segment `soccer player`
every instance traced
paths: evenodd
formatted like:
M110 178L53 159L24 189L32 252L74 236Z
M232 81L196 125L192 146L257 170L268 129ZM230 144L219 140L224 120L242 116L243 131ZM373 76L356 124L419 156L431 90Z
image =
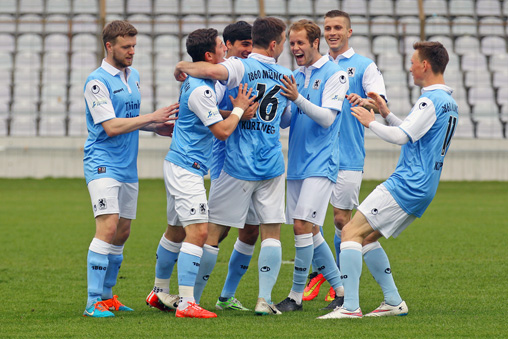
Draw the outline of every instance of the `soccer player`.
M244 311L248 311L235 296L235 292L242 277L245 273L250 263L259 232L259 220L251 204L244 228L238 228L239 234L229 261L228 272L224 286L215 308L221 310L228 309ZM227 57L247 58L252 50L252 25L244 21L239 21L224 27L223 36L227 51ZM195 300L198 304L203 291L216 262L219 248L211 245L207 242L203 248L203 253L194 291ZM212 191L223 167L225 155L225 142L214 138L212 157L210 169L211 186L210 191ZM230 111L232 110L232 105L228 95L236 96L239 88L228 89L217 81L216 88L220 109ZM254 112L258 105L257 102L250 107L242 119L251 118L250 111ZM220 236L219 243L227 236L229 229Z
M365 316L402 316L408 313L406 302L401 299L389 270L390 264L384 251L380 251L378 239L382 237L396 237L417 218L421 217L435 195L438 185L444 160L456 127L458 118L458 107L451 95L452 89L445 85L443 75L449 59L447 51L440 42L418 42L413 45L415 50L412 56L410 69L415 85L422 87L422 94L413 107L407 118L402 121L389 111L384 100L376 93L367 93L375 102L389 127L375 121L373 110L369 111L362 107L352 107L352 115L383 140L402 146L398 163L394 172L385 182L381 184L362 202L352 220L343 228L340 261L345 291L344 305L318 319L343 318L361 318L362 314L359 304L359 283L362 267L362 254L373 257L368 261L369 269L383 290L384 300L381 305Z
M175 71L175 78L184 79L183 72L193 76L221 80L230 88L236 87L241 83L247 83L249 87L253 87L259 107L254 118L248 121L242 121L226 143L226 155L223 169L210 195L210 220L208 245L218 246L218 241L228 227L243 228L251 201L260 220L261 248L258 260L259 276L259 293L255 313L261 315L280 313L271 301L271 292L278 276L281 263L280 226L285 221L284 204L284 160L279 135L281 115L288 104L288 99L281 94L282 77L291 75L291 71L275 63L284 48L286 26L282 20L272 17L264 17L255 19L252 30L253 47L252 52L247 59L230 58L218 65L200 63L178 62Z
M376 92L386 99L386 91L383 78L376 64L370 59L356 53L349 45L349 39L352 34L351 21L348 13L338 10L333 10L326 13L324 19L324 36L329 48L328 54L331 60L338 64L347 71L349 78L349 90L343 110L343 119L340 131L341 144L339 150L339 174L330 201L333 207L335 230L334 242L336 253L337 266L339 266L339 259L341 236L342 227L351 219L353 209L357 207L360 188L362 179L365 155L364 140L364 128L350 113L350 108L356 105L365 106L370 104L366 92ZM323 283L324 279L322 275L316 273L312 276L306 289L308 294L304 300L310 300L319 293L319 286ZM335 291L331 288L325 300L333 300Z
M137 162L139 129L157 132L161 135L170 136L173 130L172 117L178 110L178 104L160 109L150 114L140 116L140 80L139 73L131 67L135 51L137 29L129 23L124 21L114 21L105 26L102 35L104 46L107 54L100 67L89 75L84 86L84 96L86 103L86 116L88 135L84 148L84 171L93 209L96 227L95 235L90 244L87 259L88 298L84 316L93 317L111 317L115 315L109 310L132 311L132 309L122 304L113 293L112 289L116 284L118 274L123 258L123 248L130 234L131 222L136 216L138 188Z
M339 272L332 253L318 228L323 224L332 190L339 170L339 131L342 117L340 113L349 86L347 74L326 56L322 56L319 51L321 32L320 27L311 21L303 19L291 25L289 32L289 43L293 54L300 68L294 71L294 78L290 79L286 78L284 82L283 94L293 102L290 108L285 114L291 114L288 156L287 185L287 224L294 224L295 243L296 251L292 287L288 297L276 305L277 309L282 312L302 310L302 300L308 271L313 258L323 274L335 289L337 297L330 310L342 305L343 289Z
M235 129L244 112L253 101L254 97L249 100L252 90L247 91L247 87L240 83L237 98L232 100L234 108L226 119L222 117L217 106L214 81L200 79L189 76L182 85L179 101L180 105L179 117L176 123L172 142L164 163L164 177L166 186L168 227L159 244L157 255L155 288L146 300L152 306L155 291L160 291L169 294L169 281L175 262L178 261L179 302L176 311L176 317L202 318L214 318L217 314L205 310L195 303L194 288L205 241L207 237L208 208L203 176L208 173L212 150L213 136L221 140L226 140ZM225 47L216 29L197 29L189 35L186 42L187 51L194 62L202 61L206 63L214 64L224 60Z

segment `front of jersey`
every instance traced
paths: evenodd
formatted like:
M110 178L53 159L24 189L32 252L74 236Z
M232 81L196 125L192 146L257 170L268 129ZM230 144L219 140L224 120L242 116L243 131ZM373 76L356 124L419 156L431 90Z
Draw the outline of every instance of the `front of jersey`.
M180 105L178 118L176 121L170 149L165 158L167 160L193 173L203 176L207 174L209 169L212 152L213 135L208 126L212 125L223 120L217 107L217 101L214 86L214 80L199 79L188 76L182 85L179 100Z
M239 122L238 126L226 142L226 156L224 164L224 171L237 179L252 181L266 180L274 178L283 174L285 170L284 161L280 139L280 123L281 117L288 103L288 99L281 95L281 80L284 75L291 77L292 72L286 68L275 63L275 59L252 52L247 59L230 58L222 63L228 70L229 75L226 85L230 88L238 87L240 83L247 83L249 88L253 88L253 95L257 96L259 107L254 117L250 120Z
M347 72L349 79L349 89L348 94L353 93L357 94L363 98L367 98L366 93L371 91L380 94L386 98L386 91L381 73L371 59L354 53L353 49L349 49L335 61ZM355 117L351 115L351 106L348 100L345 100L343 110L343 119L341 124L340 135L341 141L339 150L340 166L340 170L363 171L365 155L364 140L364 127Z
M139 90L139 73L134 69L128 67L127 78L122 80L122 72L104 61L102 65L88 76L84 88L86 107L86 118L88 133L84 148L84 172L87 185L92 180L103 178L112 178L121 182L132 183L138 181L137 160L139 137L139 130L111 137L108 136L101 124L105 121L116 118L131 118L139 116L141 96Z
M458 107L451 95L452 89L444 85L433 85L423 89L422 94L408 116L399 126L408 136L410 140L402 147L398 163L395 171L383 184L406 213L421 217L436 193L443 165L444 158L450 145L458 120ZM421 128L421 123L415 121L419 115L424 117L423 121L435 121L430 127Z
M342 117L341 111L348 87L347 75L340 66L323 57L308 69L301 68L294 71L299 94L317 106L331 109L337 112L335 119L330 127L324 128L317 123L298 108L296 104L292 103L291 108L292 113L289 138L287 180L302 180L309 177L326 177L336 183L339 166L339 133Z

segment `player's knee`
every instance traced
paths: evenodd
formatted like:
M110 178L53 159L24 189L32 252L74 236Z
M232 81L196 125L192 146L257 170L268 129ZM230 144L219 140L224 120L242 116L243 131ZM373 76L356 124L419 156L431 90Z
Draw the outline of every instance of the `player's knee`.
M334 223L336 228L340 230L343 230L344 226L349 222L350 218L342 214L335 214L334 217Z

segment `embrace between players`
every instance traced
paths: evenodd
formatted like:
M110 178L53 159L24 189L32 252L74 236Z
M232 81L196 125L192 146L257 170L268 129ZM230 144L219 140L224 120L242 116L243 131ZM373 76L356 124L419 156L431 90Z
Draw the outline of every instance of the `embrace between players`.
M213 318L218 315L199 306L200 297L217 260L220 241L226 237L231 227L238 228L239 234L230 257L225 284L216 304L218 310L230 309L248 311L234 296L241 278L249 266L257 239L261 235L261 247L258 259L259 293L254 312L259 315L276 315L286 312L302 310L302 302L316 286L305 286L311 263L321 284L325 279L331 284L329 312L318 319L363 317L358 300L358 288L363 256L372 274L382 288L385 298L379 307L365 316L407 315L408 309L394 284L388 259L378 240L382 236L395 237L417 217L421 216L435 194L441 170L433 167L434 162L442 162L451 140L458 117L456 105L443 81L448 55L440 43L416 42L411 69L416 85L423 87L422 95L404 122L389 112L383 78L373 61L357 54L347 44L352 32L349 14L334 9L325 15L324 34L330 52L324 56L319 53L321 29L310 20L301 20L291 25L287 35L285 22L273 17L258 18L252 26L241 21L226 27L223 34L225 45L214 28L200 29L190 33L185 44L193 62L179 62L175 69L176 80L183 81L179 102L166 109L164 118L150 122L159 124L154 130L174 136L163 167L167 198L168 226L158 245L154 287L145 302L163 311L176 311L176 317ZM116 283L119 263L107 258L113 254L120 255L128 235L119 240L96 236L89 248L88 279L88 301L84 316L100 317L115 316L111 311L133 310L118 301L110 290ZM359 206L358 199L365 154L363 146L364 125L385 141L402 145L401 155L395 172L387 181L380 185ZM282 223L293 224L296 252L292 287L287 298L275 304L270 296L282 262L280 231ZM100 230L97 219L109 214L117 223L117 233L126 218L129 222L136 214L122 215L122 198L108 197L108 203L116 206L117 210L96 209L96 229ZM336 261L321 232L329 201L334 207ZM87 82L85 95L90 126L96 129L111 120L99 120L90 103L101 99L94 96L94 86L101 85ZM287 38L299 68L293 72L277 64ZM287 194L285 198L285 168L279 129L290 127L287 174ZM99 176L87 181L94 206L102 196L89 188L108 177L93 167ZM175 263L178 263L178 295L170 294L169 283ZM212 181L207 201L203 176L210 171ZM374 108L386 121L388 126L375 121ZM167 122L178 110L178 119L174 125ZM104 270L92 270L98 259ZM352 219L352 210L357 207L358 211Z

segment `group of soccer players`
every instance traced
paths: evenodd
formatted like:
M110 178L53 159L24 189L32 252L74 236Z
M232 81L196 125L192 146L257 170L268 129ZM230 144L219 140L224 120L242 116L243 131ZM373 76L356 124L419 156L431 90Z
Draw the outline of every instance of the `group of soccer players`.
M435 42L416 42L411 69L416 85L423 87L422 94L406 120L402 121L389 111L383 77L373 61L357 54L347 45L352 32L349 14L334 9L325 15L324 36L329 48L328 55L320 55L321 28L310 20L298 20L287 29L283 21L274 17L257 18L253 25L240 21L225 28L222 41L214 28L198 29L188 36L185 47L193 62L178 62L174 75L182 84L179 103L139 117L139 75L132 68L136 29L126 22L114 22L105 27L103 37L107 55L101 67L90 75L85 86L89 135L85 149L85 172L96 220L96 234L90 245L88 257L88 300L84 315L92 317L114 317L113 311L132 311L111 294L121 262L123 246L129 234L130 221L135 218L137 191L136 168L138 129L152 130L162 135L174 136L164 163L168 226L158 245L154 288L145 301L163 311L175 311L176 317L213 318L218 315L201 307L199 301L217 259L220 243L227 235L231 227L240 229L231 255L225 284L216 304L217 309L249 310L234 296L241 278L249 266L257 239L261 235L261 247L258 259L259 293L254 313L265 315L302 310L307 275L312 264L320 283L325 279L331 284L329 312L318 319L363 317L357 296L363 258L384 293L384 300L379 307L365 316L407 315L408 309L394 284L388 259L378 240L382 236L395 237L425 210L435 194L443 162L458 118L457 107L442 77L449 58L443 46ZM402 145L401 156L394 174L359 205L358 199L364 164L364 126L384 140ZM293 224L296 251L292 286L287 298L277 303L273 303L271 293L278 276L282 259L280 233L282 223ZM329 201L334 208L336 262L321 232ZM287 38L298 68L293 72L277 64ZM279 130L288 127L290 131L286 175ZM169 282L176 262L178 266L178 295L170 294ZM210 171L212 182L207 200L203 177ZM375 122L374 111L380 113L389 126ZM173 117L178 111L178 118L173 126ZM352 219L352 210L357 207L358 211ZM111 25L122 27L113 31Z

